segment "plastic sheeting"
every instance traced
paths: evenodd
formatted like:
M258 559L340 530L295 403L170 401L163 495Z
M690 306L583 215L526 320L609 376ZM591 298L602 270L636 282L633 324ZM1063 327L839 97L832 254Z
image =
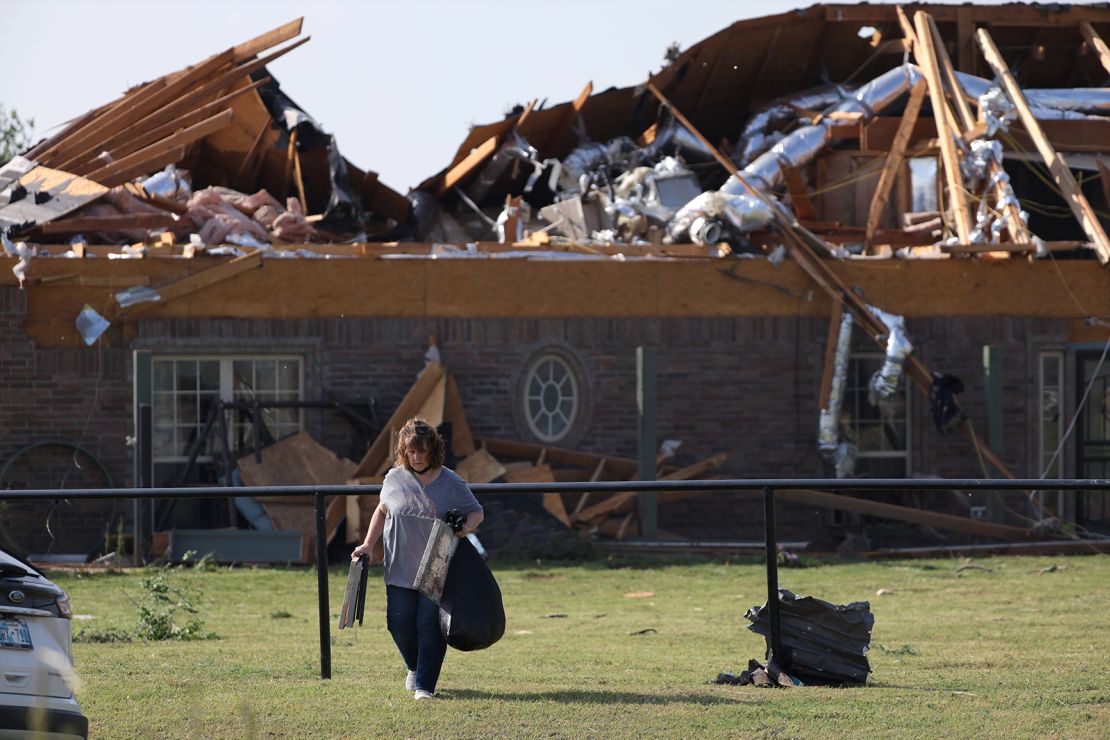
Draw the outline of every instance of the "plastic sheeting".
M87 346L93 345L111 324L89 304L85 304L75 320L75 324L78 332Z
M871 670L867 657L874 621L869 602L864 601L838 605L809 596L798 596L784 588L778 591L781 642L784 654L781 658L782 668L808 684L851 683L864 684ZM752 622L748 629L771 640L767 604L749 609L745 617Z

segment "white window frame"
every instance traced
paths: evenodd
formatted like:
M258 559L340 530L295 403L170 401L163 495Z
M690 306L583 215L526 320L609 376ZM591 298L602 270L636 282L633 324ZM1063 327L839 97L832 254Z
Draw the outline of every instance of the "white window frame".
M538 439L545 443L553 443L561 441L569 435L573 429L581 409L582 401L579 380L572 365L566 358L555 352L547 352L536 358L529 366L524 376L522 387L522 396L520 400L524 419L530 432ZM569 381L571 408L569 414L557 411L565 420L565 427L557 432L548 432L541 430L538 423L531 410L531 401L538 399L543 407L542 390L539 397L532 394L533 380L541 366L548 362L553 362L565 370L565 379L559 382L559 392L564 393L563 384ZM561 397L557 407L561 405L563 397ZM550 415L552 412L540 411ZM553 382L549 380L541 382Z
M903 394L903 407L905 411L905 450L865 450L856 448L856 460L869 459L893 459L900 458L904 459L904 468L903 477L908 477L911 470L912 433L911 398L909 393L908 380L903 372L897 392ZM849 369L853 360L877 360L881 363L886 358L882 352L852 351L849 356ZM859 440L859 420L854 407L850 409L852 430L856 440ZM848 401L848 390L846 386L844 400ZM861 403L868 403L865 397Z
M176 398L176 391L168 394L155 386L157 372L153 369L158 362L173 361L188 361L192 362L215 361L220 362L219 398L225 402L235 401L234 374L234 363L238 361L292 361L298 364L297 400L304 400L305 362L303 356L294 354L266 354L252 353L249 354L152 354L152 404L161 394ZM151 461L155 464L171 464L188 462L188 457L182 453L174 455L155 455ZM297 427L299 432L304 429L304 409L297 409ZM211 463L214 459L213 455L200 454L196 459L196 463ZM234 435L234 417L229 417L226 421L228 435ZM230 448L234 450L234 436L227 441ZM206 420L198 416L198 424L203 425ZM218 435L218 427L210 433Z

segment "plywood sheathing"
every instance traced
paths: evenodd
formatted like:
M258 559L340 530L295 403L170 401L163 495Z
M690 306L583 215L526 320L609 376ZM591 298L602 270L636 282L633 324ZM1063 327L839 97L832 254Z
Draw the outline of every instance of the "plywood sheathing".
M317 442L306 432L300 432L262 450L262 462L256 462L254 453L239 458L237 462L244 484L248 487L341 484L348 480L356 467L354 462L340 457ZM314 501L308 497L271 497L256 497L277 530L292 529L302 532L302 562L309 562L315 535ZM327 510L333 514L344 504L343 497L327 497ZM334 532L337 520L329 529L329 541Z
M481 260L477 261L268 260L263 267L146 311L144 319L224 317L293 319L330 317L489 318L564 318L603 315L622 317L827 316L831 302L791 260L776 268L763 260L737 263L734 273L745 281L743 289L721 272L719 262L631 263L572 263ZM1091 315L1110 315L1110 277L1093 261L983 263L967 260L898 261L836 263L830 266L846 283L859 287L871 303L908 318L938 316L1074 317L1078 313L1060 274ZM71 320L86 302L102 311L112 306L114 293L143 281L154 286L203 271L228 260L211 256L189 260L34 260L29 271L25 331L44 346L81 346ZM15 285L12 258L0 258L0 284ZM409 299L396 301L395 288L404 284Z

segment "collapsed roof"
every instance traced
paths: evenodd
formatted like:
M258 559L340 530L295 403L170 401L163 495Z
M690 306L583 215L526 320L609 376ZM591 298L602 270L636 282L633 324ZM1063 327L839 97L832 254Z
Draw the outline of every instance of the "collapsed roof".
M335 139L286 95L267 70L268 64L310 40L300 37L302 21L298 19L186 68L134 87L115 100L84 114L0 169L0 225L13 236L49 243L83 234L82 243L127 243L165 234L171 237L158 243L192 240L200 249L227 243L254 246L276 243L332 242L381 238L407 219L408 206L404 198L342 157Z
M613 89L594 95L589 84L575 101L540 110L534 101L500 122L474 127L447 168L424 182L412 197L419 238L452 242L492 237L511 242L536 231L586 243L652 244L687 241L758 253L770 251L776 238L765 233L779 207L831 243L844 246L838 256L945 256L949 253L1068 252L1078 256L1091 247L1105 263L1110 249L1093 213L1107 198L1093 177L1074 188L1096 203L1068 218L1071 192L1046 191L1023 169L1015 196L1003 165L1047 159L1042 138L1073 167L1098 173L1094 157L1110 144L1110 91L1102 87L1110 67L1100 33L1110 31L1110 7L1012 4L988 7L929 5L824 5L736 23L686 50L644 86ZM916 12L926 10L929 47L914 43ZM730 179L717 154L725 155L743 174ZM923 192L943 176L949 195ZM975 31L983 29L996 53L992 60ZM744 180L772 199L755 203ZM853 199L834 191L857 184ZM946 110L939 137L935 110ZM1011 91L1002 78L1008 75L1017 83ZM1028 107L1033 125L1018 113Z

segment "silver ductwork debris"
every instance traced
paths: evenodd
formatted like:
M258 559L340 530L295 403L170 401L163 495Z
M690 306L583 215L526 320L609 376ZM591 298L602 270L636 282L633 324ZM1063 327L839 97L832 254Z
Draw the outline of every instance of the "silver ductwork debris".
M833 373L828 406L820 411L818 437L818 449L821 455L835 467L837 478L851 477L854 472L855 458L855 445L842 438L839 423L847 376L852 336L853 319L850 312L844 310L841 320L834 361Z
M869 384L869 399L872 404L881 407L882 402L894 396L903 374L905 360L914 349L906 333L903 317L885 312L873 306L868 306L869 310L882 321L888 330L885 360L883 366L871 378Z

